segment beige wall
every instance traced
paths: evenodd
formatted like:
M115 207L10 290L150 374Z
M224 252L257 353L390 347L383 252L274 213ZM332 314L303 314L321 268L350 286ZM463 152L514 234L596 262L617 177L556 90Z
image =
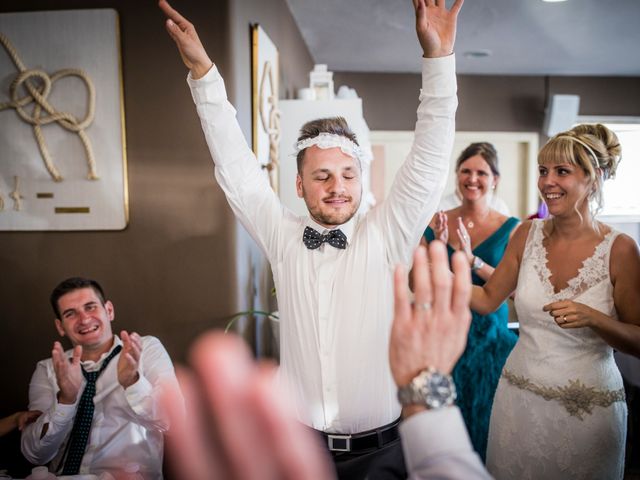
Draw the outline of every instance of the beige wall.
M92 277L100 281L117 308L114 329L126 328L159 337L175 360L183 359L190 340L205 328L224 326L228 315L252 303L254 291L264 279L262 256L235 221L219 187L214 182L212 164L185 80L187 73L163 27L163 18L154 1L115 0L90 2L91 8L114 8L120 13L130 202L130 223L126 230L117 232L23 233L0 232L0 384L0 417L27 406L28 381L38 360L49 356L56 335L48 302L49 291L62 279L75 274ZM286 55L282 62L285 84L300 80L310 70L312 62L284 0L244 0L224 1L175 0L173 4L198 26L201 39L230 85L230 98L235 104L246 136L250 131L250 91L249 22L259 22ZM0 12L82 8L89 6L85 0L4 0L0 5ZM0 469L16 455L17 434L0 439Z

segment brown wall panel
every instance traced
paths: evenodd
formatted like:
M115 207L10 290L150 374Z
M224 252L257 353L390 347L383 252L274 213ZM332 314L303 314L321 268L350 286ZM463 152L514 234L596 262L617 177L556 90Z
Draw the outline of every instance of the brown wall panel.
M120 15L130 206L130 222L126 230L113 232L0 232L0 354L2 394L0 398L0 417L27 406L28 383L37 361L50 355L52 343L57 338L48 301L50 290L62 279L72 275L91 276L102 283L116 310L115 331L124 328L159 337L175 360L183 361L189 342L204 329L224 326L227 317L250 302L256 282L262 278L254 272L256 264L265 264L258 250L238 225L213 177L213 167L186 82L187 72L164 29L163 18L154 1L120 0L103 1L65 0L4 0L0 5L0 12L93 8L115 8ZM172 4L199 27L200 38L230 85L230 99L237 104L245 134L249 135L250 101L249 22L261 22L277 44L284 42L283 78L296 80L307 73L312 62L284 0L209 1L177 0ZM0 469L16 461L18 434L0 439Z

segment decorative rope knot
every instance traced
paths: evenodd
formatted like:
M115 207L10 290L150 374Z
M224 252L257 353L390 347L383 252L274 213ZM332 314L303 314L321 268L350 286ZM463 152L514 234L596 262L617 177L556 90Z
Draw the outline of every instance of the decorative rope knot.
M93 122L95 111L95 89L90 77L82 70L69 68L60 70L49 76L45 71L38 69L27 69L19 57L14 47L6 36L0 32L0 41L18 69L17 73L9 88L10 94L10 102L0 103L0 111L10 108L14 109L21 119L32 126L35 137L46 167L53 180L58 182L64 180L54 164L48 149L41 127L52 123L56 123L65 129L73 133L77 133L83 145L86 155L89 172L87 178L94 181L99 178L96 171L96 164L90 140L84 130ZM69 76L77 77L86 84L88 100L85 116L82 120L78 120L72 113L57 111L48 100L53 85L56 81ZM33 103L31 114L24 108ZM21 86L28 94L20 96Z
M268 163L262 166L269 172L273 171L278 167L279 151L279 142L281 133L280 124L280 117L281 113L278 107L278 94L274 77L273 68L270 62L265 62L259 89L259 112L262 125L269 138L269 159ZM269 106L268 119L265 110L265 99ZM274 177L270 175L270 180L272 187L275 187L274 182ZM267 81L268 81L270 93L267 93Z
M19 212L22 208L22 200L24 197L20 191L20 185L18 176L14 176L14 190L8 196L14 201L14 210Z

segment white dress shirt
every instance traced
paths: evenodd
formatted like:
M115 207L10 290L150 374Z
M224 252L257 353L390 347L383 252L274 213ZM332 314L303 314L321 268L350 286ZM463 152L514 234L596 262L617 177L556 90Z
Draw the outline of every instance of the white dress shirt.
M388 346L393 306L393 271L397 263L409 265L424 228L434 213L446 180L455 127L454 118L457 105L454 55L423 61L423 79L415 138L410 154L398 173L388 199L364 215L355 217L340 227L348 239L347 249L341 250L325 244L315 250L306 249L302 241L304 228L309 225L322 233L326 230L308 216L298 217L282 206L246 142L236 120L234 107L227 101L224 83L215 66L200 80L188 80L215 167L215 175L236 215L267 256L273 271L280 315L280 378L288 387L301 421L314 428L328 432L355 433L388 424L399 416L400 410L388 364Z
M478 455L473 449L459 409L455 406L442 409L422 412L411 416L402 422L399 428L402 441L403 452L409 480L448 479L492 479L491 475L487 471Z
M158 339L151 336L143 336L142 341L142 351L139 367L139 380L125 390L117 380L117 366L119 354L114 357L97 379L94 401L95 407L90 435L80 469L79 474L99 474L106 471L111 473L120 472L127 463L137 463L145 479L162 479L163 434L168 428L168 419L160 413L158 406L161 386L167 382L177 382L173 366L168 354ZM39 362L31 380L29 391L29 410L39 410L44 412L38 419L23 430L21 442L22 453L32 463L43 466L51 461L50 470L55 472L59 470L74 421L78 401L84 388L83 384L75 404L68 405L57 403L58 386L51 358ZM98 362L88 361L80 362L86 371L97 371L113 348L123 344L118 336L114 336L114 344L111 350L102 355ZM40 439L44 424L48 424L46 434ZM67 350L66 355L71 358L72 350Z

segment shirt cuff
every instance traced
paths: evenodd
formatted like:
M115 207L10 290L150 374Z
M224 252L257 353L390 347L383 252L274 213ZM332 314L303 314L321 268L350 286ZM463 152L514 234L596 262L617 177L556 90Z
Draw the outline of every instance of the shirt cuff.
M409 472L411 467L425 458L425 451L431 457L438 457L450 453L464 451L471 451L471 446L467 431L458 407L448 407L442 409L425 411L411 416L400 424L399 429L403 440L402 445Z
M75 403L71 404L62 404L58 402L54 403L53 409L50 413L50 422L58 425L63 426L70 422L74 418L80 394L79 394L77 399Z
M204 76L198 79L193 79L190 71L187 76L187 82L191 90L193 100L196 105L204 103L218 103L227 99L225 90L224 81L219 72L215 63Z
M127 401L131 407L136 413L141 414L142 404L144 406L145 398L151 395L153 391L153 386L144 376L140 375L138 381L124 390Z
M455 74L456 70L455 53L444 57L428 58L422 58L422 85L421 94L432 96L447 96L454 95L457 90L457 86Z

